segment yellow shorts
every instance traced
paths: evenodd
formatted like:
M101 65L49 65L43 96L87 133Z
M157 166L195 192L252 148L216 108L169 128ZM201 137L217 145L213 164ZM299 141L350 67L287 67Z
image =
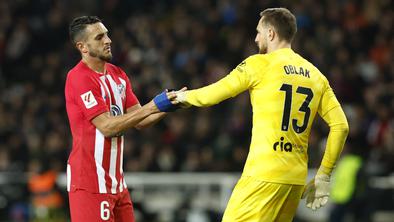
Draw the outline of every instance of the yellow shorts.
M241 177L234 189L224 214L222 221L223 222L285 222L292 221L299 203L304 187L303 185L297 185L273 183L257 180L251 177Z

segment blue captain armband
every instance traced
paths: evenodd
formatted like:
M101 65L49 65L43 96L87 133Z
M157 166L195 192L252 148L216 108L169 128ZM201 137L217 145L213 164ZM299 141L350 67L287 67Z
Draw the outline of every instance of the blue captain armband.
M178 105L173 105L166 95L167 91L163 91L163 92L154 97L153 101L154 101L155 104L161 112L172 112L180 108L179 107Z

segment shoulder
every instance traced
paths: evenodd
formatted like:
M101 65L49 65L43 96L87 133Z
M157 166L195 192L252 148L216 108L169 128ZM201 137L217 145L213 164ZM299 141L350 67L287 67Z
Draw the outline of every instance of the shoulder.
M246 70L250 72L257 72L267 65L268 64L268 60L267 59L264 55L259 54L255 54L248 57L240 63L237 67L238 70L241 71Z
M126 75L123 69L118 66L115 65L110 63L106 63L106 67L107 71L108 71L112 73L117 74L122 76Z
M90 71L87 69L86 68L82 62L80 62L76 65L68 72L67 77L67 82L72 81L82 81L86 80L86 79L89 75Z
M327 77L314 65L308 61L306 59L305 62L306 60L309 64L309 66L311 70L317 78L317 81L319 81L324 85L322 86L327 87L329 84Z
M78 66L77 64L75 67L74 67L68 72L66 80L66 85L70 85L79 80L83 74L83 73Z
M93 71L87 68L82 64L78 64L68 72L66 80L66 88L68 88L72 87L73 89L77 89L87 87L94 87L99 85L98 79Z
M313 64L309 61L303 57L301 55L297 54L300 58L301 59L303 64L312 72L314 77L315 77L315 81L320 82L325 86L328 85L328 80L324 74Z
M245 61L249 63L250 65L255 66L261 66L263 64L267 64L269 61L267 57L267 55L259 54L256 54L252 55L245 59Z

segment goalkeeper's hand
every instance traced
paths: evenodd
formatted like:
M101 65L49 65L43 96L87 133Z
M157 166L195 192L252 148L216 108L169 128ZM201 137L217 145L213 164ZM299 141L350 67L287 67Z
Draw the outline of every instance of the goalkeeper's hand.
M311 210L316 210L323 206L327 204L330 193L329 194L330 187L329 189L330 181L330 176L329 176L325 174L320 174L318 173L306 186L302 195L302 199L306 198L306 207L313 209Z
M172 89L167 89L161 93L154 97L153 101L159 111L164 112L172 112L180 108L181 108L181 106L180 102L176 100L177 94L177 93L181 93L187 90L186 86L185 88L184 86L183 88L177 91L176 91Z
M176 96L175 101L179 102L181 108L185 108L190 107L190 104L187 103L186 98L187 89L188 88L184 87L180 90L175 92Z

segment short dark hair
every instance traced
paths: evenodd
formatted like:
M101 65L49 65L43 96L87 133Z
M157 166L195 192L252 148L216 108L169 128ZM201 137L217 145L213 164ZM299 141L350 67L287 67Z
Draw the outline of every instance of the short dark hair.
M72 42L75 43L80 40L80 38L85 30L87 25L92 24L99 23L97 22L102 22L102 20L96 16L82 16L74 19L73 20L70 24L69 27L69 35Z
M291 43L297 31L297 27L296 20L295 16L287 9L285 8L268 8L261 12L260 15L263 19L263 23L272 25L275 29L278 34L279 38L279 39L284 40L290 43Z

